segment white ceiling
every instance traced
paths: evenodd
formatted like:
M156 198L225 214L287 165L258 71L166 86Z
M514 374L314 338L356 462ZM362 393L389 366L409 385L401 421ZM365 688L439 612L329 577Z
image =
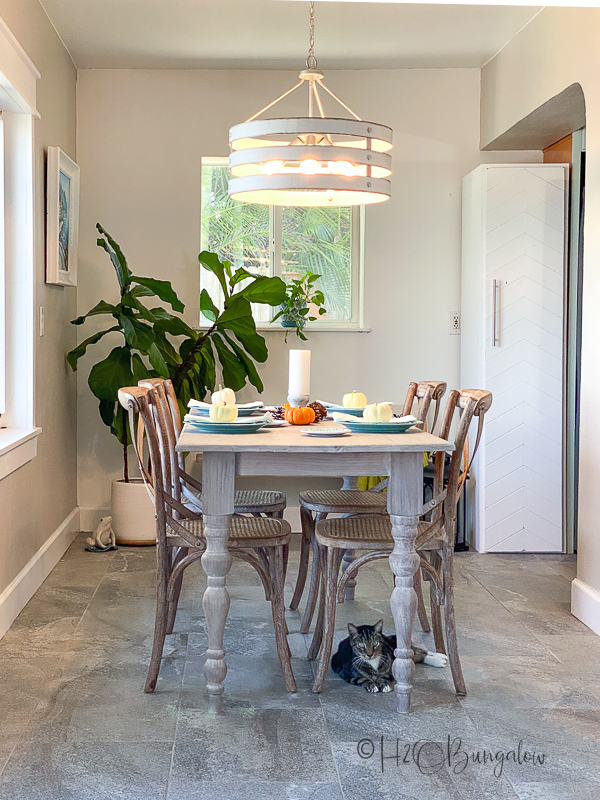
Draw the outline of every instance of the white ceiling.
M42 0L44 7L79 68L147 68L300 69L305 61L307 48L308 2L283 2L279 0ZM539 7L511 6L410 4L387 2L323 2L316 5L316 54L321 68L407 68L478 67L483 65L539 11Z

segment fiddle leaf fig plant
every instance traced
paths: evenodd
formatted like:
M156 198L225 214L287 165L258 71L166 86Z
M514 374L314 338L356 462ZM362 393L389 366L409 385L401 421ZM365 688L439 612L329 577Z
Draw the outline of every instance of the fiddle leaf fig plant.
M206 331L193 330L182 318L160 306L149 308L141 299L155 297L169 305L174 312L181 313L185 308L169 281L137 276L133 274L119 245L99 223L97 245L108 253L116 274L119 286L119 302L114 304L102 300L86 313L71 322L79 327L89 318L101 315L112 317L112 324L87 338L67 354L67 361L74 371L89 347L96 344L109 334L120 334L123 340L90 369L88 385L98 400L101 418L123 447L124 479L128 480L127 446L131 442L126 413L118 403L118 388L137 384L139 380L149 377L171 378L183 414L190 398L202 399L215 388L218 369L222 375L222 383L237 392L249 381L260 393L264 388L254 362L265 362L268 354L264 338L257 333L250 303L280 304L286 296L286 286L280 278L256 277L242 268L233 269L229 261L221 262L216 254L205 251L199 255L200 266L216 275L224 295L223 311L219 310L205 289L200 294L200 311L211 323Z

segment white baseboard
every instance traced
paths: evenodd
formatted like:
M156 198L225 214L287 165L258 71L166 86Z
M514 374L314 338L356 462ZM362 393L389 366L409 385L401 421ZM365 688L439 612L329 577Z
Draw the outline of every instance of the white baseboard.
M74 509L58 528L51 535L13 580L0 594L0 639L4 635L18 615L40 586L55 566L80 530L79 521L79 509Z
M600 635L600 593L577 578L572 581L571 590L571 613L596 633Z

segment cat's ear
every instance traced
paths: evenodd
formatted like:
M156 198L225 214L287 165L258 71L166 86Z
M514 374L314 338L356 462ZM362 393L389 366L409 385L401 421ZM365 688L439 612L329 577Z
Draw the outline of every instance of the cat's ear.
M382 632L383 626L383 619L381 619L373 625L374 631L374 632L379 634Z
M348 626L348 631L350 635L356 635L358 631L356 626L351 623L349 623Z

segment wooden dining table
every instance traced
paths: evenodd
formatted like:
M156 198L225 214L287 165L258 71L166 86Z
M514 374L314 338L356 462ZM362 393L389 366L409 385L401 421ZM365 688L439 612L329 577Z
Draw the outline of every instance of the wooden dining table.
M234 505L234 485L236 476L353 477L364 475L389 476L387 497L395 546L388 560L395 579L390 602L397 638L393 671L398 712L409 712L414 670L411 645L412 626L417 600L413 585L413 577L420 564L414 545L423 503L423 452L453 451L452 443L415 428L401 434L355 433L339 438L310 437L297 426L266 428L251 434L201 434L185 424L176 447L181 452L202 454L202 503L206 549L201 561L208 580L203 600L208 636L208 646L204 668L207 690L211 695L222 695L227 669L223 644L224 630L230 604L226 580L232 561L227 544Z

